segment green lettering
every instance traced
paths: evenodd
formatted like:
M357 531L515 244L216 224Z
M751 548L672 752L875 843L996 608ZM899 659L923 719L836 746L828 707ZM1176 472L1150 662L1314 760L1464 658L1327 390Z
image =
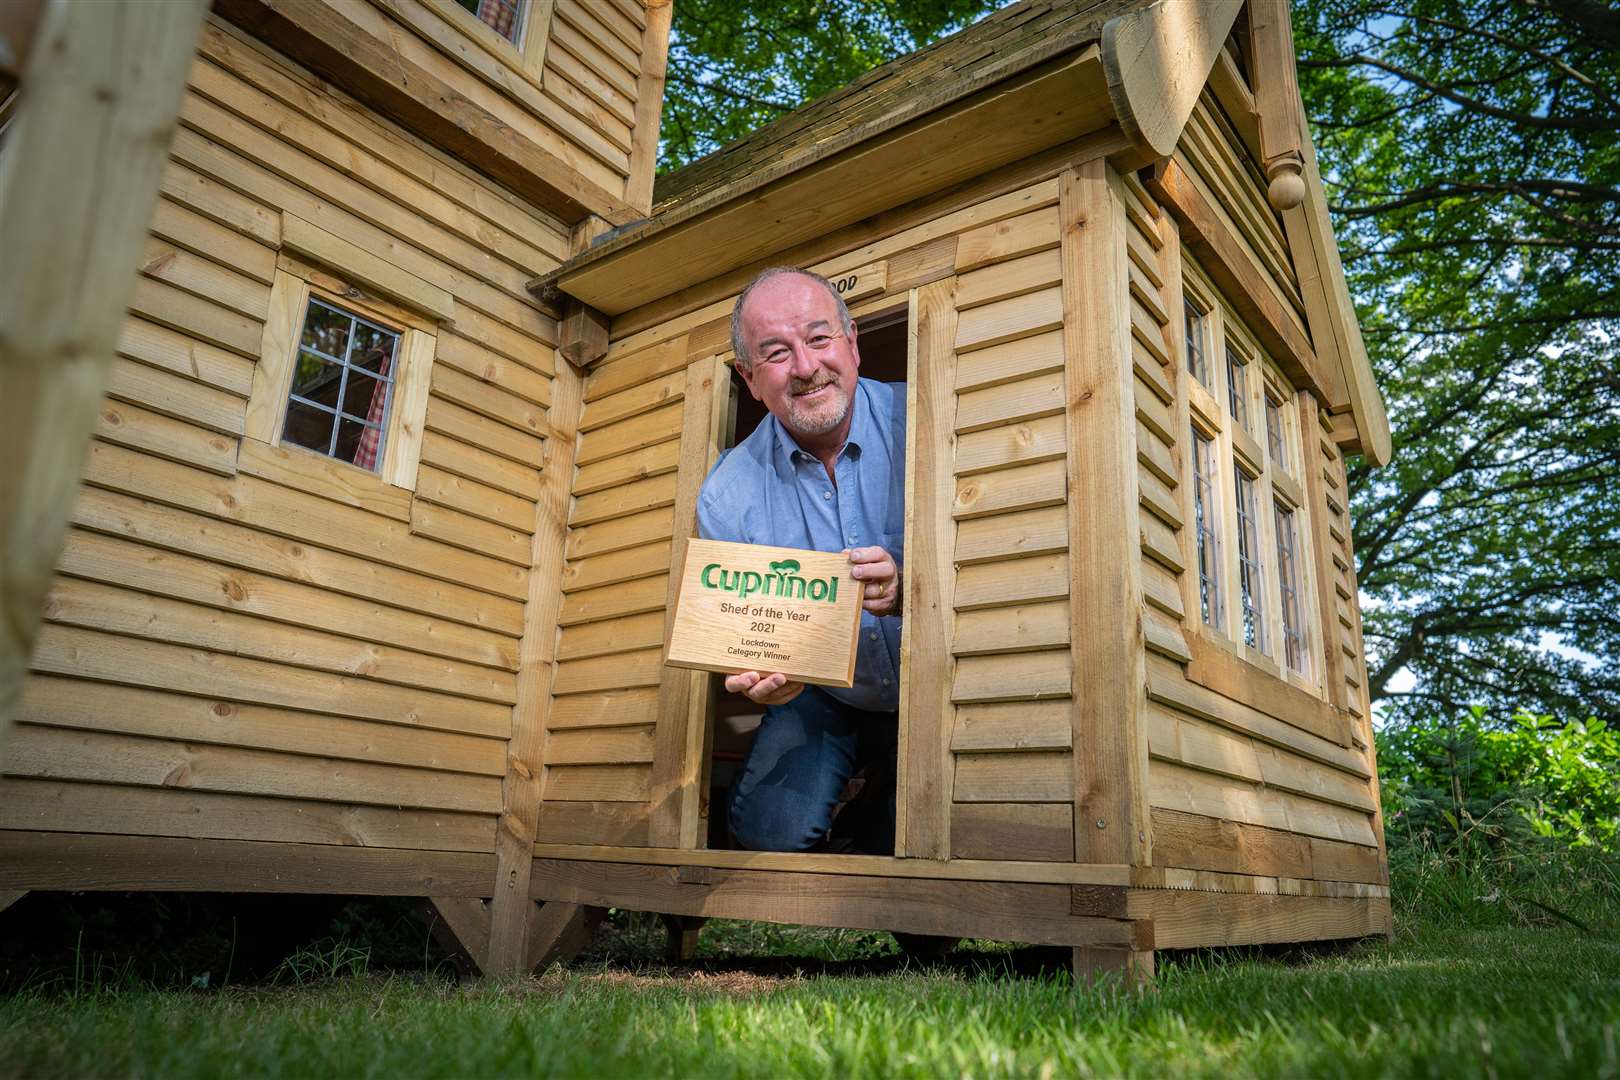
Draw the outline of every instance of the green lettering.
M700 575L700 582L705 588L714 589L720 588L717 584L710 579L712 572L720 568L720 564L716 563L705 566Z
M742 572L742 582L739 594L740 598L745 599L753 592L759 591L762 580L760 573L752 571Z
M809 582L808 589L809 599L818 601L826 599L828 589L826 580L816 579Z

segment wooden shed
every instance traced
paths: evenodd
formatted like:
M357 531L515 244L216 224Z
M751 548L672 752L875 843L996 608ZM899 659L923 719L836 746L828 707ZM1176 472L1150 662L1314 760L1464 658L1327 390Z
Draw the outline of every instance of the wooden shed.
M1387 879L1347 506L1345 454L1387 461L1389 432L1346 290L1298 92L1283 0L1027 0L885 67L650 186L668 9L618 0L519 0L517 37L450 0L223 0L203 34L130 315L0 785L0 888L235 889L425 895L486 970L513 969L578 948L604 907L769 920L1073 946L1077 968L1150 972L1155 949L1353 937L1389 931ZM813 268L835 282L859 321L863 376L907 384L906 571L897 849L894 857L727 851L710 806L750 719L710 676L662 664L671 590L709 465L757 419L729 372L729 307L754 271L780 262ZM393 348L387 368L323 346L311 315ZM298 396L308 367L341 361L336 404ZM350 378L372 390L346 410Z

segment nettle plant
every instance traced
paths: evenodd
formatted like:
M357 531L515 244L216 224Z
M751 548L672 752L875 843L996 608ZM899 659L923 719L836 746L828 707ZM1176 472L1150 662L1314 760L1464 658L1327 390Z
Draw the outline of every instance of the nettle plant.
M1620 852L1620 730L1598 719L1566 721L1520 709L1505 728L1488 724L1484 707L1476 707L1459 719L1420 716L1377 733L1385 817L1391 832L1415 836L1427 833L1437 839L1463 836L1483 826L1487 832L1519 829L1572 846Z

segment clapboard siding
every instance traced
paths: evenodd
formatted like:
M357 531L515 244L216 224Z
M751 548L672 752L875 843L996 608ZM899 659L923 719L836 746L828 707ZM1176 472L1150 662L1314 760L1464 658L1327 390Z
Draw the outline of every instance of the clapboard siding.
M567 251L564 228L220 23L205 29L116 360L43 627L5 780L6 828L492 851L513 714L557 326L524 287ZM282 214L291 214L452 296L455 325L423 322L435 339L414 488L388 486L379 476L243 436L276 275L286 268ZM345 267L314 264L314 271L341 277Z

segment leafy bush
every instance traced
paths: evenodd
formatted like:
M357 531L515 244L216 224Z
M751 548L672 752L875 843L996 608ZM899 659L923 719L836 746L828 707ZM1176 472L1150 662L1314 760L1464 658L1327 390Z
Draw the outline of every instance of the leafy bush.
M1620 852L1620 731L1599 720L1556 722L1553 717L1519 711L1506 729L1488 725L1481 708L1458 719L1420 718L1379 731L1377 738L1386 827L1392 839L1454 843L1483 826L1485 836L1510 837L1525 832L1571 847Z

